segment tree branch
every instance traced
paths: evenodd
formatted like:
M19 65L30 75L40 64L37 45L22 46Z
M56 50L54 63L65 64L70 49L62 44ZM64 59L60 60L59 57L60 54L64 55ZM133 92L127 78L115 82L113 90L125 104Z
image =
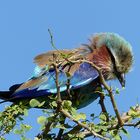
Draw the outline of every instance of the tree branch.
M124 113L121 117L121 119L124 123L123 126L126 127L136 127L140 128L138 127L140 124L140 120L135 122L132 122L134 119L132 115L131 116L129 112L131 111L131 108L128 112ZM107 131L112 131L110 130L118 129L118 124L116 121L116 125L114 122L113 126L108 127ZM136 106L132 108L136 111L134 112L140 116L140 105ZM85 137L93 136L91 135L93 134L89 131L85 130L85 131L79 133L83 133L81 134L85 135Z
M68 118L73 121L80 126L91 132L93 136L100 138L104 140L109 140L109 138L104 137L100 135L94 131L92 130L86 125L78 121L72 117L69 113L62 109L59 111L62 113Z
M116 103L113 96L113 92L111 88L109 87L105 81L104 77L103 77L101 69L94 64L93 62L83 59L84 60L79 60L75 61L71 60L73 61L69 60L66 61L70 61L72 63L81 63L85 62L88 63L94 68L98 71L100 79L101 84L103 85L108 92L111 100L111 102L113 106L113 108L116 114L118 121L119 126L122 126L123 125L123 121L121 119L120 114L117 107Z

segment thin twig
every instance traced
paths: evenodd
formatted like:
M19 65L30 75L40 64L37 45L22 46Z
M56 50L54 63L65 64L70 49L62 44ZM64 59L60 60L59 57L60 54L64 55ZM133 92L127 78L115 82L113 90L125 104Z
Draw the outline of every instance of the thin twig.
M62 57L63 55L63 53L58 49L57 48L55 45L53 37L53 35L50 29L48 29L49 34L50 36L50 40L51 38L50 42L53 48L58 51L61 55Z
M140 121L139 121L135 123L125 123L124 126L128 126L137 127L140 123Z

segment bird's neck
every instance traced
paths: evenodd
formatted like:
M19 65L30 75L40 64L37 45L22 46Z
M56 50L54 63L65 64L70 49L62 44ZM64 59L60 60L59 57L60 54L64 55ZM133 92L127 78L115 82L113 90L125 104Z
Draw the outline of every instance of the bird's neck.
M102 69L102 72L105 79L108 79L108 75L110 71L111 73L112 69L112 63L110 53L109 54L107 47L105 46L101 46L103 47L95 48L94 50L88 57L89 60L91 61L97 66Z

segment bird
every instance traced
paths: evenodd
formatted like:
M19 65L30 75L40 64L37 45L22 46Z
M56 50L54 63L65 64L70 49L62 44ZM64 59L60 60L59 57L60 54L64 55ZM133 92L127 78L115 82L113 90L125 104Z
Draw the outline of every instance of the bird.
M58 76L58 81L60 89L60 95L63 100L70 99L75 107L80 108L86 107L94 101L100 96L98 92L103 89L100 79L99 73L91 64L87 62L88 61L99 67L105 80L107 81L109 80L118 79L118 80L123 88L125 85L125 75L131 70L133 63L133 55L132 48L131 44L122 37L115 33L106 32L104 33L95 33L89 40L91 41L87 44L83 44L77 48L69 50L66 49L62 50L55 50L43 53L35 57L34 61L36 64L33 74L28 80L20 84L13 85L6 91L0 91L0 97L3 101L1 103L9 101L15 103L19 103L20 101L24 101L28 102L32 99L37 99L41 101L46 101L44 108L49 108L50 96L57 97L56 75L56 71L52 64L56 63L58 71L59 71ZM71 63L74 61L82 60L87 60L80 63ZM71 97L68 97L70 93ZM68 94L69 90L71 92Z

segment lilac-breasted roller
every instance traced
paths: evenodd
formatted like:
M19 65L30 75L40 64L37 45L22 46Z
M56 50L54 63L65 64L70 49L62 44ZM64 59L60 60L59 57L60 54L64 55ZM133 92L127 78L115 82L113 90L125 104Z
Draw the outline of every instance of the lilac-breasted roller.
M8 89L10 91L0 91L0 98L6 101L16 102L23 101L30 101L30 99L36 98L42 101L42 100L46 101L46 107L48 107L47 102L49 106L49 97L47 97L51 95L56 97L57 91L56 84L55 82L56 72L53 67L50 67L54 60L54 57L57 60L59 72L58 79L59 79L60 89L62 99L68 99L67 88L68 78L69 80L69 88L72 102L77 108L81 108L86 106L92 102L99 97L98 90L101 90L102 87L99 79L99 75L96 69L92 67L89 63L84 62L80 64L76 63L72 65L69 64L62 55L67 55L70 60L77 60L83 58L93 63L100 68L105 79L105 80L118 79L122 86L125 86L125 74L129 72L131 68L133 61L133 56L131 46L127 41L118 35L113 33L97 33L90 39L90 43L87 45L82 45L81 47L71 50L66 50L52 51L38 55L34 60L37 65L35 68L33 76L27 81L21 84L14 85ZM70 76L67 76L68 71Z

